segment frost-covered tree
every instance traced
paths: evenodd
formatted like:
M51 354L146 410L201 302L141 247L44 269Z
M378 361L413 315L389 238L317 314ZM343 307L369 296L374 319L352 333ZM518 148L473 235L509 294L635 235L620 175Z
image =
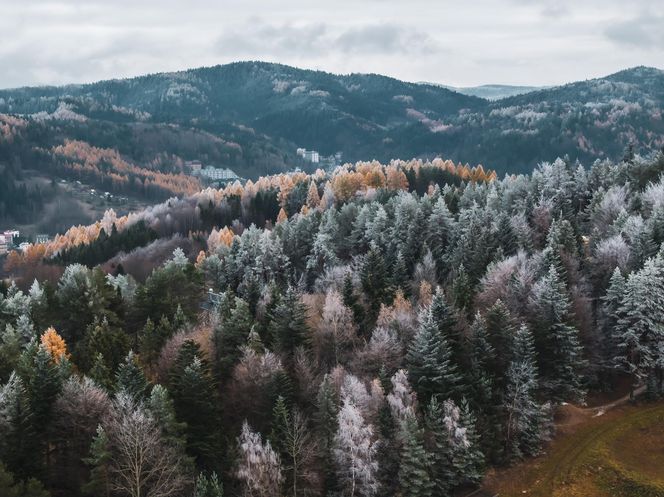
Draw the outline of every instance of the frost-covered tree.
M337 475L343 497L367 497L375 495L377 488L377 463L375 459L376 447L372 424L367 424L360 410L350 399L345 398L338 415L338 428L334 443L334 454L337 471Z
M279 497L281 493L282 474L279 457L272 448L269 441L263 442L259 433L253 432L245 420L238 441L239 454L236 472L236 476L242 484L242 492L245 497Z
M432 396L437 396L443 400L460 392L461 376L457 371L456 366L451 360L451 353L445 338L441 333L434 312L433 304L427 309L423 310L420 316L420 325L408 350L406 361L408 368L410 382L417 393L420 401L426 404Z
M547 425L548 424L546 408L536 401L536 393L538 389L538 378L536 366L535 351L531 333L526 326L522 325L515 334L512 355L512 360L507 372L507 388L504 399L504 406L506 417L506 432L505 436L507 457L511 459L520 458L526 455L534 455L540 452L542 444L548 438Z

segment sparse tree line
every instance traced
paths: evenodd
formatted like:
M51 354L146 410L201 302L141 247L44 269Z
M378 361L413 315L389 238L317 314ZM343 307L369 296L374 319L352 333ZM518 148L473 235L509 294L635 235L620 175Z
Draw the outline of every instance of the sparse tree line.
M284 214L266 229L238 224L210 232L206 251L188 256L179 249L144 281L72 263L55 283L37 281L22 290L14 283L1 290L0 308L0 494L23 496L61 495L122 496L444 496L478 484L488 466L507 464L540 453L553 433L553 412L558 403L583 401L588 391L611 389L626 376L634 385L645 384L652 399L664 394L664 254L660 251L664 236L664 155L628 157L621 163L597 162L588 170L562 160L540 165L531 175L424 188L421 193L386 186L366 187L366 174L356 195L348 193L353 177L327 183L313 177L282 189L278 198ZM395 172L391 182L413 188L413 179ZM208 287L219 296L201 310Z

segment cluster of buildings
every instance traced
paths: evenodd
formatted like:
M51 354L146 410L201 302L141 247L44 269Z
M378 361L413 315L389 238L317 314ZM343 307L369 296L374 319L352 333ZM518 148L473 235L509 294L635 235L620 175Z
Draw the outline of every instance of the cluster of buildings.
M26 241L20 242L20 232L17 230L6 230L0 233L0 255L4 255L13 250L18 250L25 251L30 245L30 243ZM37 234L35 237L35 244L45 243L49 241L50 237L45 234Z
M213 166L209 166L203 167L203 164L199 160L185 162L185 168L191 175L199 178L204 182L209 184L213 183L226 184L243 180L243 178L239 177L234 171L228 168L217 168Z
M304 148L298 148L296 151L297 156L301 158L306 162L312 164L316 164L323 168L332 169L342 164L342 160L343 156L341 151L329 156L321 156L318 151L312 150L308 150Z

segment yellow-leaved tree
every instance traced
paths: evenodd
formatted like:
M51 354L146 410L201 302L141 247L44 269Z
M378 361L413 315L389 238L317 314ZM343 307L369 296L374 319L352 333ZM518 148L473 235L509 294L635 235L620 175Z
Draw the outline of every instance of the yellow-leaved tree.
M49 353L55 363L59 363L63 357L68 359L67 347L65 341L57 332L53 327L49 327L41 336L41 344Z

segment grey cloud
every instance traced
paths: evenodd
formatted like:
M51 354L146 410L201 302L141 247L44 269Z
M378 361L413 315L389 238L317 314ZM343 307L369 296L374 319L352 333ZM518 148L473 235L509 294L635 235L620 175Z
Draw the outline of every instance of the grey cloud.
M335 44L338 48L346 52L359 53L432 53L440 48L432 38L422 31L392 24L373 24L347 30L336 39Z
M613 24L604 31L607 38L616 43L635 47L646 48L656 48L661 49L664 44L664 16L658 16L642 15L642 16Z
M249 20L239 29L226 30L219 38L216 45L218 50L224 53L232 53L243 56L269 55L278 56L315 57L331 51L338 51L350 54L380 54L429 53L435 52L439 47L431 37L414 29L389 23L385 24L368 24L357 27L347 28L325 23L295 24L290 23L280 24L268 24L259 19L254 18Z

